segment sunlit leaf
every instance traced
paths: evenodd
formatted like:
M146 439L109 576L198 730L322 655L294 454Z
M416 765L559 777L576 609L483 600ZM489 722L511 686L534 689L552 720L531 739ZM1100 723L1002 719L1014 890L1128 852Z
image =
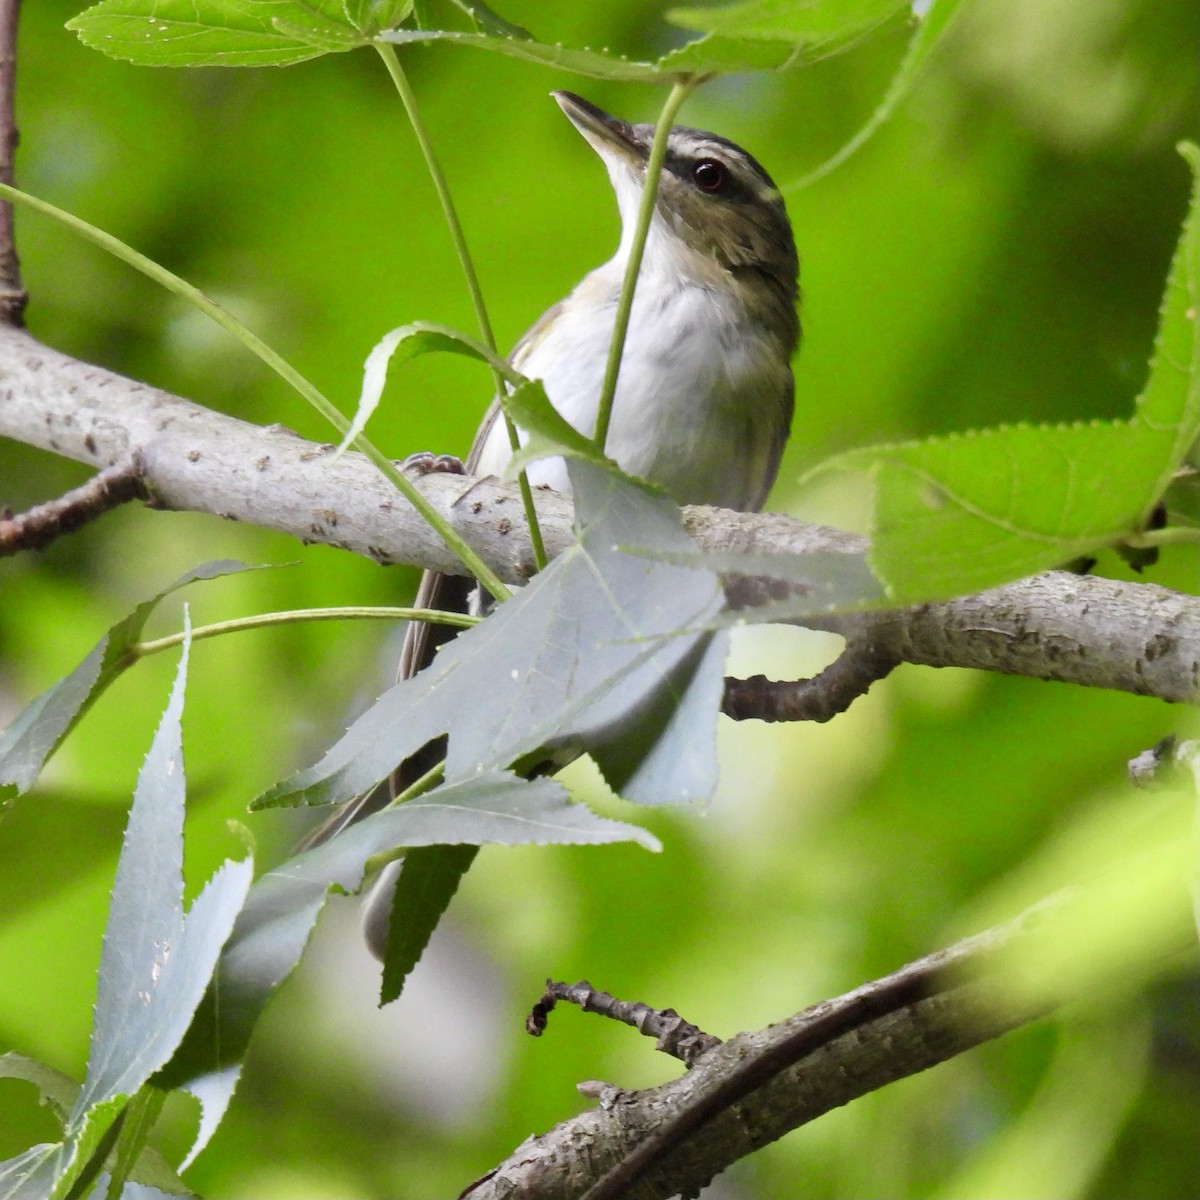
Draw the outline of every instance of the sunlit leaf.
M841 148L802 179L784 189L789 192L808 186L829 174L845 162L870 139L877 130L889 120L926 65L959 11L961 0L933 0L927 11L918 21L904 58L891 80L886 93L862 127Z
M518 382L523 381L505 361L476 339L444 325L431 322L419 321L388 331L372 349L365 361L360 399L352 423L338 449L339 455L361 434L379 402L391 368L422 355L437 352L453 353L476 359Z
M12 1158L0 1163L0 1200L45 1200L52 1192L56 1180L60 1175L66 1155L65 1147L61 1143L37 1145Z
M908 7L908 0L748 0L721 7L671 9L665 15L673 23L739 42L765 41L785 44L796 49L796 61L813 62L842 51Z
M575 429L549 401L542 383L536 380L524 383L501 398L504 411L526 436L519 451L514 453L505 471L505 478L513 479L531 464L546 457L561 456L590 462L604 470L619 471L618 467L598 449L595 442Z
M36 1147L15 1159L0 1165L0 1197L16 1195L36 1195L43 1198L50 1194L68 1157L65 1145L58 1143ZM80 1091L80 1085L64 1073L18 1053L10 1052L0 1056L0 1078L18 1079L31 1083L37 1088L43 1103L50 1107L64 1127ZM144 1147L128 1174L128 1180L149 1190L139 1192L126 1187L122 1192L123 1200L147 1194L189 1196L193 1194L155 1149ZM108 1180L107 1172L102 1172L93 1195L104 1196ZM6 1186L22 1178L28 1191L8 1191Z
M1194 173L1190 207L1168 276L1148 382L1131 420L1057 426L1012 426L852 452L838 456L820 468L866 469L875 475L877 491L872 561L894 600L908 602L973 592L1055 566L1137 533L1200 433L1200 326L1195 317L1200 289L1200 197L1196 183L1196 151L1184 151Z
M509 22L484 4L474 0L452 0L456 5L470 16L477 31L488 35L514 38L532 39L532 35L523 27Z
M3 1072L31 1080L65 1113L64 1141L0 1167L0 1195L63 1197L90 1183L119 1142L116 1125L153 1073L171 1057L189 1027L250 886L252 862L225 863L209 881L185 917L183 909L182 842L185 802L181 725L190 641L188 628L171 697L139 775L113 888L102 951L87 1073L82 1086L30 1066L29 1060L7 1059ZM140 1185L182 1194L191 1194L158 1156L144 1152L145 1129L135 1129L116 1157L118 1177L136 1176ZM147 1096L145 1111L158 1108Z
M472 47L590 77L630 82L653 82L663 78L662 72L655 64L628 59L602 51L539 43L525 38L492 36L486 34L429 29L394 30L380 35L380 39L398 44L441 43Z
M84 43L112 57L146 66L281 66L297 63L333 51L346 50L365 41L348 22L341 0L102 0L67 23Z

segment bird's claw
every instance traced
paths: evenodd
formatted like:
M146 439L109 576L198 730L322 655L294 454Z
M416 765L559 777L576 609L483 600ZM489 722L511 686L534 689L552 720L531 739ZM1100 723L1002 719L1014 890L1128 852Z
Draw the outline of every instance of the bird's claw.
M430 452L416 452L405 458L401 463L401 468L419 476L435 473L441 473L462 475L466 473L463 462L457 457L447 454L434 454Z

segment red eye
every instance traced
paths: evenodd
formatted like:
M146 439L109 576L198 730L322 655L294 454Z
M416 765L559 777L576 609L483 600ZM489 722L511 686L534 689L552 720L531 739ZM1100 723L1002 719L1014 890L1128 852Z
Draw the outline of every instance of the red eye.
M729 181L729 173L725 165L715 160L705 159L697 162L692 169L692 177L697 186L702 190L711 194L717 193L723 190Z

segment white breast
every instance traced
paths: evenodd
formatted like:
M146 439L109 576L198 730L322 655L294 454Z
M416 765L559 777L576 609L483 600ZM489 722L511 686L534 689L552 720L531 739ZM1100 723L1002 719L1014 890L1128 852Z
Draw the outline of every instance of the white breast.
M661 252L661 236L650 238L631 316L606 449L627 472L658 482L680 503L705 503L746 510L762 505L777 444L786 437L791 385L790 369L773 340L762 336L734 294L686 278ZM543 379L551 402L578 431L593 435L623 267L621 254L582 281L527 352L519 346L513 362L527 377ZM480 473L500 473L511 454L503 426L495 423L477 461ZM550 458L529 468L531 482L570 491L563 460Z

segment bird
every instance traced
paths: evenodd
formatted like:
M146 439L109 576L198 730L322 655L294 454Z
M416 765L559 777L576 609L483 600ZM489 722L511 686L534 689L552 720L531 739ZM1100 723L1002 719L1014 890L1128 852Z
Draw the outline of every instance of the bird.
M605 449L624 471L661 485L679 504L708 504L747 512L760 510L776 477L794 410L792 360L800 341L798 256L783 197L766 170L742 147L714 133L678 126L672 129L637 284ZM605 165L618 205L622 233L616 253L540 317L518 342L508 360L525 377L542 380L552 405L580 432L590 437L594 431L617 304L632 245L655 126L627 123L568 90L550 93ZM497 397L485 415L464 465L469 475L501 475L512 453ZM401 658L400 678L408 678L427 665L437 647L454 636L456 631L419 622L410 627ZM474 590L474 583L426 572L416 600L417 607L442 607ZM546 458L526 469L530 483L570 494L571 486L563 458Z
M735 143L712 132L675 125L670 134L624 345L605 450L625 472L659 484L679 504L705 504L745 511L761 510L778 471L793 416L794 386L791 362L800 342L798 254L782 194L759 161ZM570 91L551 92L562 111L602 160L616 199L622 228L617 252L542 316L517 343L509 362L524 376L542 381L550 402L579 433L593 437L617 305L634 238L655 126L623 121ZM464 465L468 475L500 475L512 453L497 397L483 419ZM475 580L425 572L415 606L466 611L479 591ZM408 627L398 677L408 679L427 665L456 631L418 621ZM399 861L386 867L366 901L363 921L369 947L381 958ZM393 795L420 776L443 754L444 738L405 761L391 782ZM529 482L569 494L570 481L562 458L546 458L528 467ZM387 803L387 792L352 802L334 818L326 836Z

